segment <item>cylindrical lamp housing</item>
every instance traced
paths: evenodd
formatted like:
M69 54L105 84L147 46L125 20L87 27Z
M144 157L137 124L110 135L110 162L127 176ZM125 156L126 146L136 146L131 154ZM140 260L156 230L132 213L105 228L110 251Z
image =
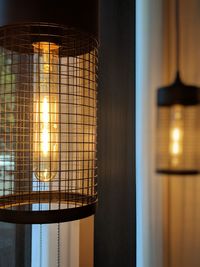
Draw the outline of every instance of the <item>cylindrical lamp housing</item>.
M199 102L200 90L198 87L187 85L181 82L178 74L175 83L167 87L159 88L157 95L157 104L158 108L157 121L157 138L156 145L157 149L156 160L157 173L176 175L191 175L198 174L199 170L200 157L199 150Z
M38 1L7 1L0 1L0 9L3 14L0 18L0 220L15 223L51 223L69 221L82 218L94 214L97 201L96 160L96 136L97 120L96 116L97 92L98 25L98 1L93 0L60 1L55 2L42 0Z

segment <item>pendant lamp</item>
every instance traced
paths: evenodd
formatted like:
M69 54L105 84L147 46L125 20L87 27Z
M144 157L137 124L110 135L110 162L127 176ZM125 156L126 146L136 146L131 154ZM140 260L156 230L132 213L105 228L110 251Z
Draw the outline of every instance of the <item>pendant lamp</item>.
M176 33L177 37L176 42L176 66L177 68L175 81L169 85L158 89L157 94L157 134L158 132L156 163L157 172L170 175L193 175L198 174L200 159L198 142L199 136L199 113L200 93L200 89L195 86L186 84L181 80L180 73L179 50L179 2L176 0Z
M0 221L16 223L53 223L69 221L83 218L94 214L97 202L96 159L96 129L97 125L96 110L97 82L98 32L98 0L53 1L41 0L28 1L24 0L19 1L1 0L0 5L1 12L0 17Z

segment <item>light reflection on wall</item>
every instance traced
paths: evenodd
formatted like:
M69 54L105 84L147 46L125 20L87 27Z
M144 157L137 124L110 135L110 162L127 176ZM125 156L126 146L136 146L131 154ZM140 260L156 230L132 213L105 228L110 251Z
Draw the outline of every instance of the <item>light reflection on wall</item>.
M162 1L154 0L150 1L146 0L137 0L136 3L136 168L137 224L137 267L162 267L162 252L163 248L162 223L162 179L158 178L154 172L155 160L154 155L155 137L155 94L156 88L162 83L162 72L163 26Z

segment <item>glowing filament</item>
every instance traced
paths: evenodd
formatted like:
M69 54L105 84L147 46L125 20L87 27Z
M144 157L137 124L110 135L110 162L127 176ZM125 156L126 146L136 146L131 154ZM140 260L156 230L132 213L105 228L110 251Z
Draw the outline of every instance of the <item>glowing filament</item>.
M182 152L182 132L180 128L174 128L172 131L172 138L171 136L172 142L172 149L171 153L175 155L183 153Z
M42 147L41 149L45 156L49 151L49 133L48 129L49 117L49 105L46 98L44 98L42 105L42 111L41 109L42 115L42 119L43 117L42 122L43 123L42 138L41 136L42 141L41 145Z
M182 107L179 105L173 106L171 119L170 141L170 148L171 162L173 166L177 166L180 164L182 155L183 153L183 120Z

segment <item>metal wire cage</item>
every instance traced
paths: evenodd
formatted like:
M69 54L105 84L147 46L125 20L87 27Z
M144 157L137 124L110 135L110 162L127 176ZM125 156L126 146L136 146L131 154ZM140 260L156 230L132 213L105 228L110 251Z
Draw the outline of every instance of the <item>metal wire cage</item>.
M0 27L0 220L18 223L49 223L66 221L83 218L94 213L97 200L96 161L96 132L97 120L96 115L97 59L98 41L90 35L65 26L43 23L35 23L20 25Z
M199 173L200 153L200 148L198 140L200 131L199 124L199 116L200 108L199 104L200 88L190 85L186 85L180 80L179 73L175 82L168 86L158 89L157 102L158 107L157 120L157 152L156 156L157 172L162 174L175 175L194 175Z

